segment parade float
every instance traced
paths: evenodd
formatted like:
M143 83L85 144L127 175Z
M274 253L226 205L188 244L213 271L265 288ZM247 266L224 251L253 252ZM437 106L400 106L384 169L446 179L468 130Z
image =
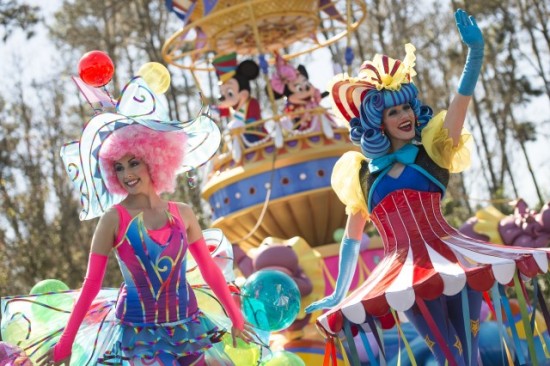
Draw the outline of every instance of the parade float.
M291 276L301 290L301 310L292 325L272 336L272 348L276 351L282 349L298 354L306 364L321 364L324 351L323 339L314 327L314 320L321 312L306 315L303 310L310 303L331 293L337 276L338 246L346 221L345 208L331 188L330 181L333 165L344 152L357 148L350 142L348 128L334 117L330 109L320 104L326 94L309 82L308 73L320 72L299 64L298 57L326 47L338 41L343 45L366 17L365 3L361 1L294 0L272 1L254 0L245 2L222 0L211 2L174 1L169 5L184 21L183 28L169 38L162 49L165 62L191 72L204 97L204 73L215 73L220 83L219 99L214 108L221 110L219 121L223 136L222 148L213 159L201 191L212 210L212 227L221 229L233 245L237 270L244 278L264 269L277 269ZM364 234L362 258L358 265L353 284L363 282L382 254L376 240ZM263 104L256 100L257 95L263 95Z
M317 71L299 64L299 57L326 47L336 42L344 42L366 17L365 3L360 1L259 1L181 1L167 1L168 6L183 19L183 28L167 40L162 54L166 62L190 72L203 96L209 95L202 90L204 74L215 73L220 83L221 99L211 108L220 110L217 121L224 141L208 167L200 192L212 209L212 236L224 233L233 245L232 257L240 283L240 295L235 297L246 313L269 314L266 308L253 307L254 291L260 288L248 285L267 271L282 273L284 278L264 294L276 303L274 310L285 319L266 326L272 332L269 350L241 343L235 348L227 346L226 350L238 365L323 365L324 342L313 321L321 312L305 315L304 308L312 302L332 293L338 270L338 248L346 218L344 207L331 188L330 179L333 165L342 154L356 148L350 143L348 129L337 121L321 102L324 93L309 82L309 74ZM545 205L539 214L527 208L524 202L518 201L514 216L506 216L492 207L481 211L460 230L469 236L506 245L547 247L550 242L550 205ZM77 295L62 284L49 280L34 287L30 294L47 300L42 303L22 297L10 297L2 307L17 303L16 311L2 325L2 335L13 344L20 344L21 334L28 339L31 332L30 322L24 313L30 313L39 320L38 324L46 324L51 320L43 310L49 308L59 309L60 316L66 317ZM499 310L484 304L480 331L481 359L488 364L500 364L502 353L499 344L503 335L501 325L495 321ZM383 255L379 239L363 235L361 255L351 288L364 281ZM424 341L408 323L402 322L400 330L409 343L417 362L424 364L431 362L431 353ZM384 333L385 354L389 365L409 360L396 329ZM510 301L511 312L504 314L506 333L521 342L526 343L518 302ZM277 294L286 277L291 279L301 301L293 316L282 314L288 302ZM536 324L536 346L545 354L549 343L547 324L539 312L530 320ZM115 107L112 97L89 89L74 79L88 101L92 105L88 90L102 107ZM214 255L228 278L233 278L233 270L227 266L228 252L212 243ZM193 287L208 311L217 311L218 304L207 301L211 294L203 289L196 278ZM26 357L18 348L0 344L0 351L13 358ZM92 311L99 325L104 319L105 309L96 307ZM338 364L349 364L345 351L340 349ZM196 266L191 262L188 277L196 276ZM43 338L40 347L49 347L53 339ZM364 363L368 362L364 350L359 349ZM77 348L74 359L80 363L80 352ZM271 353L260 362L260 353ZM254 97L264 94L262 104ZM221 238L210 238L213 243L222 242ZM272 321L266 317L255 324ZM345 55L352 55L349 43ZM232 292L239 293L238 287L231 287ZM345 57L349 67L352 58ZM260 75L259 82L251 85Z
M162 49L165 62L190 72L203 96L204 74L215 73L220 83L219 99L215 106L220 112L219 124L223 135L222 147L212 161L201 190L202 196L209 204L212 211L212 226L221 229L233 244L237 274L247 278L263 270L275 269L289 275L297 284L301 297L301 308L296 320L288 327L271 335L272 351L284 350L299 355L306 365L323 364L323 337L314 329L314 320L321 312L305 315L304 308L315 300L332 293L338 270L338 248L346 218L345 210L330 185L331 168L342 154L355 148L350 142L348 129L331 115L330 109L320 103L324 93L310 83L308 75L318 71L299 64L302 55L309 54L338 42L346 45L345 54L348 74L353 58L349 37L366 17L365 3L361 1L300 0L266 1L181 1L169 1L169 6L183 21L183 27L169 38ZM481 325L482 343L481 358L486 362L501 362L501 349L494 346L501 335L500 325L495 322L496 311L485 304L485 322ZM366 278L383 255L379 238L364 234L361 255L352 284L352 289ZM432 353L405 318L401 330L409 342L417 362L432 362ZM385 350L389 364L399 363L409 358L395 329L384 334ZM508 224L508 235L524 239L540 227L527 218L527 232L522 235ZM516 330L522 343L518 311L511 310L507 330L511 334ZM537 314L538 336L541 346L547 342L544 323ZM359 350L362 362L369 363L364 349ZM338 362L349 364L343 349ZM548 241L545 233L539 241ZM494 239L491 234L482 239Z

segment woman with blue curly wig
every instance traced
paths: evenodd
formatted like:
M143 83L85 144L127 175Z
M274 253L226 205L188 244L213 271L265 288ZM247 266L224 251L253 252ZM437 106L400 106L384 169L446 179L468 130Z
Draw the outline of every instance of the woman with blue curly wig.
M387 358L376 327L390 328L399 323L397 312L404 312L425 342L440 365L477 365L482 294L490 292L497 316L502 321L500 309L506 310L508 301L502 287L514 283L520 298L522 282L548 270L548 260L545 252L525 248L503 247L465 237L445 221L440 208L440 200L445 191L450 173L460 172L469 166L470 158L467 145L472 136L463 129L466 113L483 61L483 36L474 19L461 9L455 15L458 31L469 52L456 94L447 111L435 114L417 98L418 90L413 83L415 58L413 45L406 44L406 57L401 61L380 54L362 64L357 78L340 77L334 82L331 93L336 111L350 123L350 136L353 143L360 146L361 152L347 152L335 165L332 176L332 187L346 207L348 218L345 234L340 247L339 273L333 294L310 305L306 312L330 308L317 322L329 341L328 355L335 354L333 340L342 337L346 339L351 363L360 365L353 336L359 333L371 365L377 365L380 358ZM385 255L364 283L347 297L357 261L362 233L367 220L372 220L382 238ZM365 332L372 332L379 345L380 357L375 358ZM531 360L536 359L531 332L529 352ZM415 364L411 349L403 338L409 358ZM525 329L531 328L527 320Z

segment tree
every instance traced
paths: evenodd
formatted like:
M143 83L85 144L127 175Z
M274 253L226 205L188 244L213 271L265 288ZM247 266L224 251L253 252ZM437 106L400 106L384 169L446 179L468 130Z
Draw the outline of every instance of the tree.
M66 180L66 174L59 158L59 148L68 138L61 126L68 121L66 101L57 80L42 84L35 83L32 88L39 91L38 100L28 97L29 92L20 81L15 83L13 100L4 103L1 111L3 124L0 136L0 197L2 217L9 225L0 229L2 240L0 247L4 277L0 277L0 294L24 293L36 282L45 278L58 278L73 287L79 287L86 262L86 255L93 226L89 223L81 224L78 220L79 204Z
M3 29L4 34L2 38L5 43L12 33L18 29L25 31L27 39L34 35L34 27L40 20L38 15L39 11L39 7L26 4L19 4L19 2L15 0L10 0L6 2L0 2L0 29Z

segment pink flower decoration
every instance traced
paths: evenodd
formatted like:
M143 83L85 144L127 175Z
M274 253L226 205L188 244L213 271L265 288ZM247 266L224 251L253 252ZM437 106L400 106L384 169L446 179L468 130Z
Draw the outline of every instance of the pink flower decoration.
M285 86L290 82L295 80L298 76L298 71L285 60L278 54L276 56L276 73L271 77L270 82L273 90L279 94L283 94Z

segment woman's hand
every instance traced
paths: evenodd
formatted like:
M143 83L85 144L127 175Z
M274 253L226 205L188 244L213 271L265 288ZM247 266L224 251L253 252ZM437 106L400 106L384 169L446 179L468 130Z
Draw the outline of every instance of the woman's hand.
M53 346L50 350L43 355L37 359L37 365L40 366L46 366L51 365L55 366L64 365L70 365L71 354L64 359L57 362L54 361L54 348Z
M254 329L251 324L250 324L246 322L245 321L243 330L239 330L239 329L233 326L232 327L231 331L233 344L233 347L237 347L237 338L241 339L247 343L254 342L255 339L258 339L258 335L255 333Z
M305 308L305 312L307 313L311 313L318 310L326 309L331 308L339 304L343 299L335 298L337 297L333 294L330 295L324 298L314 302Z
M483 48L484 42L482 33L475 20L473 16L469 16L467 12L459 8L455 13L455 18L456 24L462 40L469 48Z

